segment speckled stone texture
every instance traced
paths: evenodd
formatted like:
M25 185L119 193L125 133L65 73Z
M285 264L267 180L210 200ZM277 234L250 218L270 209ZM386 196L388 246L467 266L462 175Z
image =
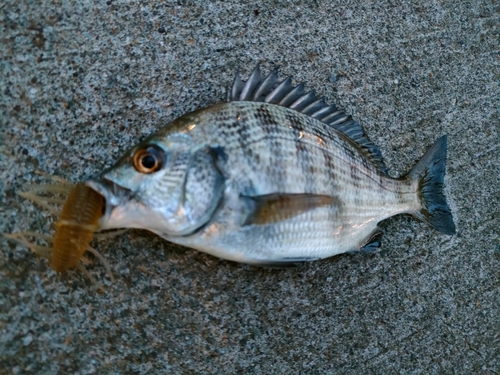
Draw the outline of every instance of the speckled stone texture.
M102 264L89 254L89 272L108 286L100 294L79 271L57 274L28 249L0 237L0 374L354 374L500 374L500 128L500 4L497 0L459 1L245 1L3 1L0 5L0 149L0 233L27 230L51 233L54 216L16 195L19 190L46 181L34 172L39 169L72 181L80 181L111 165L124 150L180 114L220 101L238 66L246 76L259 61L264 71L280 65L283 76L291 75L352 114L380 147L393 176L405 174L439 135L449 134L446 190L458 229L456 237L442 235L409 217L401 216L382 222L385 233L381 255L341 255L294 270L269 270L231 263L171 244L147 232L133 229L114 239L93 242L96 248L107 257L117 281L111 285Z

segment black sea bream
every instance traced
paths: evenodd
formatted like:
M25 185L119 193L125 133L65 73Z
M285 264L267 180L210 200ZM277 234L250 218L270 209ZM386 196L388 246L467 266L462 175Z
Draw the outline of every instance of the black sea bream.
M398 214L411 214L444 234L455 234L455 228L450 210L443 194L446 153L446 136L440 137L407 175L396 179L389 176L380 151L368 138L359 124L333 105L327 105L311 92L305 93L303 84L293 87L290 77L279 83L276 69L264 78L257 67L246 82L242 82L238 72L226 101L185 115L171 122L127 152L116 165L85 183L106 198L106 210L100 222L101 229L129 227L147 229L172 242L194 248L221 258L257 265L285 266L305 261L310 261L356 250L372 251L379 247L381 233L377 226L380 221Z

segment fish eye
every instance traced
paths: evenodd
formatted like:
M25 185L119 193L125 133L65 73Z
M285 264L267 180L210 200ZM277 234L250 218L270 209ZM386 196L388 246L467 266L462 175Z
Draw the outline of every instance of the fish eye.
M148 174L153 173L161 169L165 162L165 155L164 151L157 146L151 145L144 148L137 150L133 157L134 166L138 172Z

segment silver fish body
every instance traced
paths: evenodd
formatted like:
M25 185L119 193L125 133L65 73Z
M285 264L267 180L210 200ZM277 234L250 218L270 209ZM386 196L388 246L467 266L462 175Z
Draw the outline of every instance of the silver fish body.
M172 242L200 250L225 259L252 264L281 266L319 259L355 250L375 250L380 244L380 231L377 226L379 221L401 213L411 213L443 233L454 234L455 227L442 191L446 150L446 136L439 139L407 176L397 179L389 177L378 148L369 141L359 124L333 106L328 106L300 87L291 86L288 79L278 85L276 71L263 79L257 67L247 82L243 84L237 75L228 101L187 114L175 120L126 153L117 164L86 183L106 198L106 211L100 223L102 229L129 227L147 229Z

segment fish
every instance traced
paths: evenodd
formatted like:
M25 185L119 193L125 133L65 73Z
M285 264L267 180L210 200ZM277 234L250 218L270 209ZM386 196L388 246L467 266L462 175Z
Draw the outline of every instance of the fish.
M112 167L85 181L86 185L105 197L104 214L99 220L100 229L138 228L150 231L173 243L198 250L223 259L252 265L286 268L348 252L375 252L380 249L382 232L377 223L399 214L410 214L443 234L452 235L456 233L454 221L443 191L448 136L441 136L406 175L399 178L390 177L380 150L368 137L361 125L337 106L327 104L312 91L306 91L304 83L294 86L290 77L280 81L277 67L264 77L258 64L247 80L243 81L238 71L224 101L186 114L159 128L156 132L128 150Z

